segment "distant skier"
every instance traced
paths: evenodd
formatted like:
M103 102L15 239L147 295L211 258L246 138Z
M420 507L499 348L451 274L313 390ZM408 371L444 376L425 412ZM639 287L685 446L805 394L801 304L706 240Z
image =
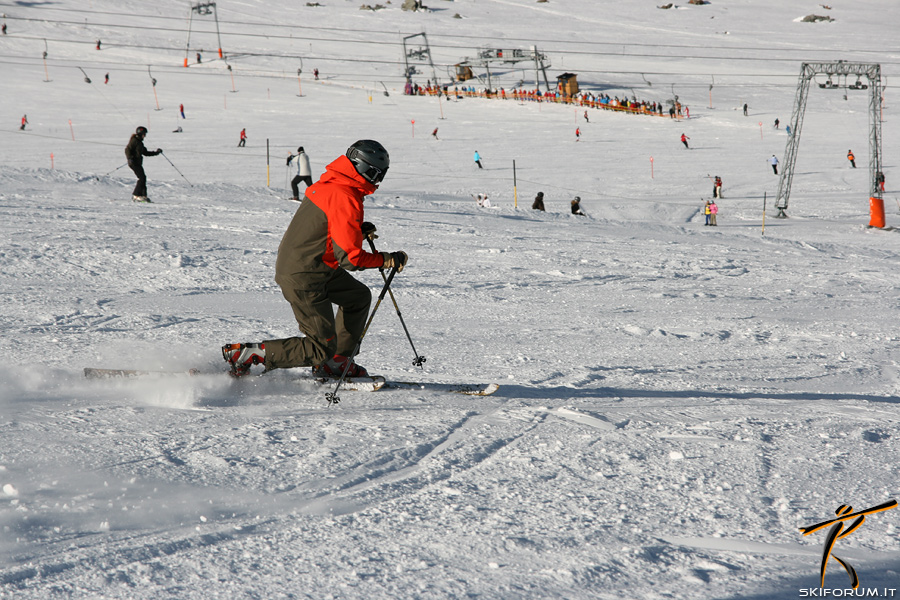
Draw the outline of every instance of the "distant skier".
M154 156L162 153L162 149L158 148L154 151L148 151L143 142L148 132L147 127L139 126L131 137L125 149L125 155L127 159L128 165L138 178L136 185L133 192L133 200L140 202L150 202L147 196L146 177L142 164L143 156Z
M883 193L885 190L885 174L881 171L876 172L875 180L876 184L880 189Z
M777 117L774 122L774 127L777 129L779 129L780 121Z
M240 133L240 139L238 145L238 147L245 147L247 138L246 130L247 129L243 128Z
M856 168L855 159L855 157L851 150L848 150L847 157L850 162L852 166L852 168Z
M96 43L96 50L101 50L101 40L98 39Z
M584 113L584 118L586 122L589 122L589 118L587 110L585 110Z
M790 137L792 134L791 128L790 125L787 125L785 129L786 134Z
M544 199L544 193L541 191L537 193L537 194L532 205L531 209L545 212Z
M2 30L2 35L7 35L7 24L5 23L4 22L0 28L0 30Z
M685 148L690 149L687 140L691 139L683 133L681 135L681 142L684 144Z
M768 161L771 166L772 166L774 174L778 176L778 169L777 169L779 162L775 155L773 154L771 158Z
M308 188L312 184L311 172L308 155L304 152L304 147L300 146L297 150L297 156L289 155L287 162L289 166L294 159L297 165L297 173L291 182L291 186L293 195L292 199L296 201L300 201L299 192L299 184L302 180Z
M580 134L581 136L580 128L577 127L576 130L575 134L576 136L576 142L580 141Z
M579 196L576 196L571 202L571 213L574 215L585 216L585 214L579 205L581 200Z
M25 130L27 123L28 125L27 115L23 115L22 119L21 120L20 130Z
M748 104L746 103L744 103L743 108L743 114L744 116L748 116Z
M718 207L714 200L709 202L710 220L710 226L717 226L717 219Z
M483 169L483 166L481 162L481 159L480 155L477 150L474 153L474 161L480 169Z
M314 68L314 78L317 82L319 79L319 70L316 68Z
M389 167L389 155L381 144L373 140L359 140L326 167L326 171L310 189L297 210L281 241L275 265L275 280L292 309L302 336L269 340L259 343L235 343L222 346L223 356L235 377L247 375L254 364L263 364L266 370L312 366L315 376L337 378L345 371L348 377L365 377L368 371L351 359L363 335L373 294L366 285L350 275L349 271L372 269L403 270L409 257L403 251L370 253L363 248L364 238L375 232L375 226L364 221L363 199L376 191Z
M721 177L715 175L714 184L714 188L713 197L720 199L722 198L722 187L723 183Z
M437 140L439 139L437 134L438 132L438 128L435 128L431 134L433 138Z
M109 80L109 73L106 73L104 79L104 84L108 84Z
M202 58L200 52L196 53L196 62L197 64L201 64L202 62Z
M705 222L705 226L709 226L711 223L711 204L708 199L705 203L704 208Z
M186 119L184 109L184 105L182 104L180 104L179 109L180 114L182 119Z

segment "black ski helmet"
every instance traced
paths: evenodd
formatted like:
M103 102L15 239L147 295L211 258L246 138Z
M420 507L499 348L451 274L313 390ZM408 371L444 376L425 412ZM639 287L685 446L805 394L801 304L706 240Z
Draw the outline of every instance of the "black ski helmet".
M370 183L377 184L383 180L390 163L388 151L378 142L373 140L359 140L349 147L346 154L359 174Z
M138 135L143 135L143 136L147 135L148 131L146 127L142 126L138 126L136 129L135 133Z
M297 150L298 153L304 152L304 148L303 146L299 146Z

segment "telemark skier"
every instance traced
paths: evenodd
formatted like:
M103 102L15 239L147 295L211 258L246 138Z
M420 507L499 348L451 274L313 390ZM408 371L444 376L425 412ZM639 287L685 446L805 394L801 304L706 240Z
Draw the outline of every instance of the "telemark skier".
M230 364L233 376L246 376L253 364L263 364L266 370L311 366L316 376L339 378L346 366L348 377L368 376L367 370L349 359L362 336L373 295L368 287L351 276L348 271L377 268L402 270L408 259L406 252L368 253L362 247L364 236L374 232L374 225L364 222L364 197L375 192L389 167L389 154L381 144L373 140L360 140L349 147L346 153L329 164L317 183L309 187L279 246L275 270L275 279L292 309L303 337L269 340L259 343L229 344L222 347L224 359ZM338 305L336 316L332 305Z
M136 185L133 191L133 200L140 202L150 202L147 196L146 177L142 164L143 156L154 156L162 153L162 149L158 148L154 151L148 151L143 142L148 132L147 127L139 126L131 137L125 149L125 154L128 165L138 178Z

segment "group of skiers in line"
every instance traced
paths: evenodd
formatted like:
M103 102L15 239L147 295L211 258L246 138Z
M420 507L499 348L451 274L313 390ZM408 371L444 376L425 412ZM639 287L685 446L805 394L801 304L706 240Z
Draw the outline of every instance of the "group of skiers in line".
M573 95L567 94L561 90L543 93L539 89L531 90L512 89L508 92L504 87L494 90L477 88L473 86L453 86L452 90L448 84L440 86L432 85L430 81L424 86L410 82L405 83L404 94L416 96L442 96L459 100L464 98L509 99L521 102L548 102L568 104L590 108L611 110L663 117L666 113L663 102L639 100L635 97L629 98L610 97L608 94L587 92L579 92ZM677 100L673 103L669 103L668 115L672 118L685 116L689 117L689 110Z

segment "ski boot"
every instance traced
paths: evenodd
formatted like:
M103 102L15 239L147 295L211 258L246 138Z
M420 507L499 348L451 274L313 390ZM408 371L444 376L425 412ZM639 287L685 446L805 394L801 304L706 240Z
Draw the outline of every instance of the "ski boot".
M337 354L332 358L321 365L312 367L314 377L321 377L337 379L341 377L349 359L345 356ZM363 367L354 362L351 362L347 374L347 378L365 377L369 376L368 371Z
M234 377L241 377L249 373L252 366L256 364L264 364L265 360L265 346L261 343L246 343L242 344L228 344L222 347L223 358L228 362L231 368L230 374Z

